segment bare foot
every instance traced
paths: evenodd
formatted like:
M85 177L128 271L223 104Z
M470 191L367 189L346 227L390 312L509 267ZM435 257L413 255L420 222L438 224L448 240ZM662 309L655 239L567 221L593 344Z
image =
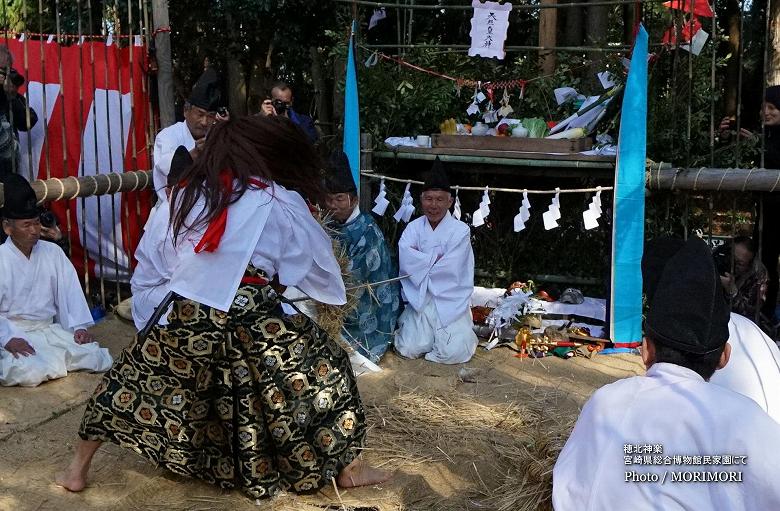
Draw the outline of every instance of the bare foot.
M360 460L355 460L341 471L337 479L337 484L343 488L349 488L379 484L388 481L393 476L390 472L380 469L375 468Z
M86 487L86 479L84 474L77 470L70 467L64 471L57 473L55 477L55 484L62 487L71 492L80 492Z

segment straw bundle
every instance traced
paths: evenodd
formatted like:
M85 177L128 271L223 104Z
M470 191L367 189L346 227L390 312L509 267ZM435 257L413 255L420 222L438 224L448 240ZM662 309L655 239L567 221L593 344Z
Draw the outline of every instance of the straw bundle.
M568 415L554 416L556 396L531 393L512 396L516 402L486 404L479 397L460 394L441 396L416 392L401 393L389 402L368 407L374 427L368 451L384 465L403 465L408 467L425 463L447 463L450 470L455 470L474 481L467 495L469 508L503 511L534 511L551 509L552 469L577 416ZM436 505L437 509L450 509L444 503Z
M358 307L358 300L355 292L347 291L347 304L339 306L317 302L316 307L318 324L327 332L329 336L339 342L351 352L352 348L348 346L346 342L343 342L343 336L342 332L345 318L353 312ZM344 283L346 288L354 287L355 284L350 271L350 260L345 246L344 248L337 239L333 230L328 224L328 217L320 219L321 224L325 230L331 237L334 255L340 267Z

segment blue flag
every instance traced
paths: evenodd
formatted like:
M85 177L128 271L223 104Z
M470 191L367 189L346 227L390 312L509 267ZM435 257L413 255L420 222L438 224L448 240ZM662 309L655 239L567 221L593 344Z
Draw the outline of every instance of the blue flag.
M359 192L360 186L360 127L358 93L358 88L355 57L355 35L357 28L357 22L353 20L349 44L345 89L345 104L344 137L343 149L348 158L354 181Z
M610 329L616 348L637 346L642 341L642 285L641 264L644 242L646 147L648 33L640 24L633 51L622 107L614 192L613 235L612 259Z

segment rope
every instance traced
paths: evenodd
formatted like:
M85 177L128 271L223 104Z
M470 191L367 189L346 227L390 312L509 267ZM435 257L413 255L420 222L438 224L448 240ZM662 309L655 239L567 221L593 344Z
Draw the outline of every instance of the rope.
M614 187L598 187L590 188L568 189L538 190L518 189L506 188L484 187L462 186L456 185L452 187L459 191L480 191L484 192L485 190L504 193L512 193L545 194L568 193L589 193L601 191L612 191ZM422 185L425 184L421 181L406 179L395 178L387 176L361 171L361 175L371 179L397 182L407 184L409 183Z
M780 173L778 173L778 176L773 186L770 191L770 193L775 191L775 190L777 186L780 181Z
M53 200L57 201L62 199L64 195L65 191L65 187L64 184L61 180L61 179L54 177L56 178L50 178L57 181L60 186L61 190L61 192L59 196L55 199Z
M528 79L517 79L498 81L482 81L464 78L455 77L415 65L398 57L395 57L376 51L374 53L380 58L432 76L442 78L456 83L458 87L476 87L488 89L519 89L523 90L527 84L555 76L555 73L538 76ZM584 64L570 68L571 71L587 67L603 59L591 60ZM360 45L366 52L371 50L365 46Z
M754 169L751 168L748 173L743 183L743 185L741 191L744 192L746 188L748 182L751 176Z
M158 33L170 33L171 31L171 27L169 26L165 26L155 29L152 33L150 38L154 39Z
M701 167L697 172L697 173L694 180L693 187L693 191L697 191L697 187L698 179L703 169L704 171L705 167Z

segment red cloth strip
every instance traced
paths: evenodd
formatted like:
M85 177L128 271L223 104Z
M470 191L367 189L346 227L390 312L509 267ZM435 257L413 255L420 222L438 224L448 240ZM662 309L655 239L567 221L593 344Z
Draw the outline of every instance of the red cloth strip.
M227 220L228 208L224 208L209 224L203 236L194 249L195 253L199 253L203 251L209 252L213 252L217 250L225 231ZM220 172L219 178L222 185L228 195L232 197L234 176L232 172L228 170L224 170ZM261 189L265 189L269 186L259 180L254 178L250 178L249 183Z
M245 275L241 280L241 284L247 284L264 286L269 284L269 280L263 277L257 276L253 276Z

